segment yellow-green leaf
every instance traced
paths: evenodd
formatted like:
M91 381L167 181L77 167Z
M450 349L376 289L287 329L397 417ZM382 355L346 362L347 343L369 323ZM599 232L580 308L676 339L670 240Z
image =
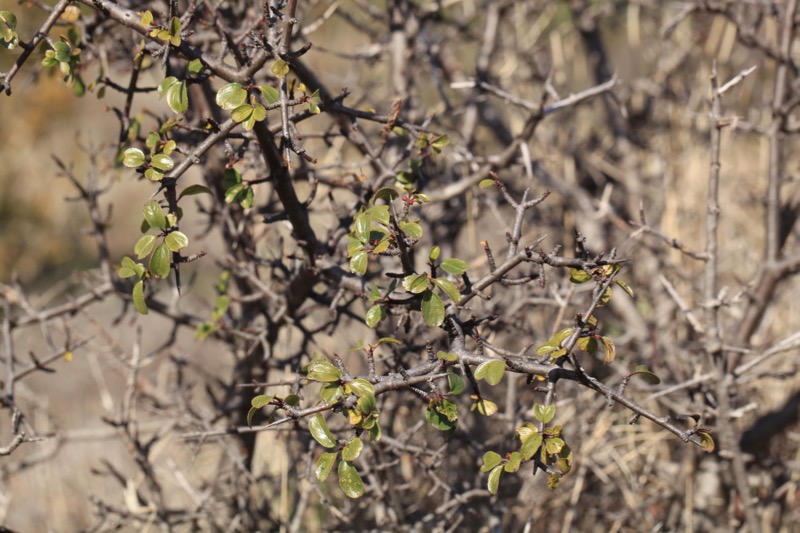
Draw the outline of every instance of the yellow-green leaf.
M132 293L133 302L135 307L140 314L147 315L148 311L144 298L144 283L142 279L134 285Z
M318 413L309 418L308 424L311 435L318 443L327 448L332 448L336 446L336 441L328 428L326 423L321 413Z
M154 250L150 260L149 267L152 274L161 278L168 276L170 271L170 259L171 253L167 245L161 244Z
M272 73L278 78L282 79L288 74L289 70L289 65L285 61L281 59L277 59L273 64L271 68Z
M340 487L347 496L354 499L362 496L364 492L364 484L354 465L350 461L342 460L339 464L338 470Z
M324 482L329 477L334 465L338 454L333 452L324 452L317 460L315 464L315 476L320 482Z

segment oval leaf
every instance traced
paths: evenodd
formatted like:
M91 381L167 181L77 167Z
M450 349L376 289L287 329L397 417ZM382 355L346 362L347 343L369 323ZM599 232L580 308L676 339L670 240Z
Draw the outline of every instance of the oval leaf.
M440 267L447 272L455 276L460 276L466 272L468 268L468 266L466 262L462 260L454 258L450 258L445 260L441 263Z
M423 295L422 306L421 304L423 317L426 324L431 327L438 327L443 323L445 316L445 307L443 302L439 296L431 291L426 291Z
M327 448L332 448L336 446L336 441L329 430L325 421L321 413L317 413L309 419L308 423L310 432L312 436L318 443Z
M135 307L139 313L144 315L148 314L148 309L145 303L144 296L144 282L141 280L134 285L132 293L133 301Z
M499 488L499 483L501 475L503 471L503 466L499 465L492 470L489 475L488 479L487 488L492 495L496 494Z
M386 315L386 311L385 306L379 305L373 305L367 312L365 318L365 322L370 328L374 328L378 323L384 319Z
M362 496L364 492L364 485L362 480L356 469L352 463L348 461L342 460L339 464L338 470L339 478L339 484L344 493L349 497L354 499Z
M145 155L141 149L135 148L129 148L123 152L123 165L130 168L136 168L143 165L145 161Z
M181 81L174 84L166 91L167 103L172 111L179 114L184 113L188 110L188 95L185 81Z
M187 236L183 233L179 231L173 231L166 236L165 241L166 246L173 252L177 252L184 247L188 246L189 241Z
M329 477L334 465L338 454L331 452L324 452L318 459L315 464L315 476L320 482L324 482Z
M480 364L477 368L474 374L476 379L485 379L489 385L496 385L501 381L505 371L505 361L496 360L494 361L488 361Z
M179 195L179 199L185 196L188 196L200 194L212 194L212 192L209 188L199 184L195 184L188 187L183 190Z
M356 460L359 456L363 448L363 443L360 438L356 437L346 443L342 450L342 459L346 461L352 462Z
M482 456L483 464L481 467L481 472L487 472L491 470L500 464L503 458L497 453L493 451L488 451Z
M174 167L174 163L172 159L168 156L164 154L157 154L151 158L151 164L157 169L164 171L169 171Z
M159 204L156 200L153 200L145 204L143 212L144 218L147 223L151 228L158 229L164 229L166 226L166 219L162 210Z
M245 101L247 97L247 91L238 83L229 83L224 86L217 92L216 99L217 105L226 110L233 110L242 105Z
M534 417L539 421L545 424L549 423L554 417L556 409L555 405L550 405L534 404Z
M168 276L170 269L170 257L171 253L169 249L165 244L160 244L154 251L150 259L149 268L152 274L162 278Z
M156 237L152 235L143 235L137 242L134 248L134 252L136 253L138 259L141 259L147 256L152 251L154 244L156 240Z

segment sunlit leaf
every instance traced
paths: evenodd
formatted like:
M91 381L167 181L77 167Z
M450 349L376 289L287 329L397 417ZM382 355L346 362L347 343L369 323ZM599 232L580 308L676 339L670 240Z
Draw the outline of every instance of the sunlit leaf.
M216 103L222 108L226 110L233 110L241 106L245 101L247 97L247 91L238 83L229 83L220 88L216 95Z
M504 375L506 367L504 361L497 360L493 361L482 362L476 369L474 373L475 378L479 380L484 379L490 385L495 385L499 383Z
M137 242L134 247L134 252L139 260L149 255L153 248L154 244L156 240L156 236L152 235L143 235Z
M167 171L171 170L174 166L173 160L168 156L164 154L158 154L153 156L151 160L151 164L156 168L163 171Z
M518 471L521 465L522 457L520 453L515 451L509 455L508 460L504 466L504 471L510 473Z
M634 297L634 292L627 283L622 280L618 279L615 279L614 282L615 283L620 287L632 298Z
M488 477L487 488L492 495L496 494L499 488L500 477L503 472L503 466L501 465L496 467L490 472Z
M616 351L615 346L613 340L607 337L601 337L601 341L604 348L605 355L604 359L604 363L607 364L611 363L615 359Z
M166 226L166 219L162 210L159 204L156 200L150 200L144 207L143 214L145 220L151 228L158 229L164 229Z
M273 397L274 396L268 395L259 395L251 399L251 407L247 415L247 421L248 427L252 427L252 419L256 412L270 403Z
M456 395L461 394L465 389L465 385L463 379L459 375L448 369L447 373L448 387L451 394Z
M430 249L429 254L429 260L430 262L434 262L439 259L441 250L439 246L434 246Z
M135 148L128 148L123 153L123 165L130 168L136 168L143 165L145 161L145 155L141 149Z
M180 82L173 84L166 92L167 103L172 111L179 114L184 113L188 110L188 94L185 80Z
M455 354L442 351L437 352L437 358L443 360L447 361L454 362L458 360L458 356Z
M166 236L165 241L166 246L173 252L177 252L189 244L189 240L187 236L183 233L179 231L173 231Z
M413 239L418 239L422 237L423 233L422 227L418 224L414 222L400 222L399 226L403 232Z
M701 443L703 450L709 453L713 452L715 448L715 443L713 437L709 433L705 432L698 432L698 436L700 437Z
M429 327L438 327L443 323L445 316L445 307L443 302L437 294L430 290L423 292L422 304L421 304L423 319Z
M270 68L272 72L277 78L282 79L288 74L289 70L289 65L285 61L281 59L277 59Z
M363 443L360 438L356 437L346 443L342 450L342 458L343 460L352 462L356 460L359 456L363 448Z
M441 278L436 278L432 280L435 285L439 288L455 303L459 303L461 299L461 295L457 288L453 283L448 280Z
M278 90L271 86L267 85L260 85L259 88L265 100L269 104L274 104L278 102L280 98Z
M336 446L336 441L328 428L326 423L321 413L317 413L309 418L308 424L310 433L315 440L324 447L328 448L332 448Z
M357 396L362 397L368 395L375 395L375 389L372 383L362 378L354 380L348 384L352 392Z
M315 464L315 476L320 482L324 482L329 476L335 463L338 453L332 452L324 452L317 460Z
M364 492L364 484L354 465L350 461L342 460L339 464L338 470L340 487L347 496L354 499L362 496Z
M584 270L575 268L571 268L569 271L570 275L570 281L573 283L579 284L587 282L592 280L592 276Z
M326 382L337 382L342 376L341 370L326 360L316 360L309 365L308 378L315 381Z
M528 460L532 458L538 450L542 443L543 435L539 433L535 433L523 441L522 448L521 446L520 453L524 460Z
M140 314L147 315L148 313L148 309L145 302L144 295L144 283L142 279L134 285L132 293L133 302L135 307Z
M638 365L635 370L631 375L639 376L649 383L653 385L657 385L661 383L660 378L646 367L647 366L642 365Z
M547 425L554 417L556 410L556 406L552 404L548 405L538 404L534 404L534 417L539 421Z
M202 194L212 194L212 191L208 187L198 184L187 186L179 195L177 199L187 196Z
M497 453L493 451L488 451L483 455L482 459L483 463L480 470L483 472L487 472L491 470L497 466L502 462L502 457Z
M354 254L350 260L349 264L351 272L356 273L362 274L362 275L366 273L368 262L368 253L362 249L362 250Z
M373 328L381 321L386 317L386 310L385 306L381 305L373 305L367 312L365 318L365 322L369 327Z
M403 285L404 289L412 293L417 294L422 292L426 290L428 286L429 279L426 274L421 274L417 275L414 274L407 276L403 279Z
M161 244L154 250L150 260L149 267L152 274L161 278L168 276L170 271L170 259L171 253L167 245Z
M466 262L462 260L454 258L450 258L445 260L441 263L440 267L447 272L455 276L460 276L466 272L468 268L468 266Z
M488 179L484 179L479 182L479 187L482 189L486 189L494 185L495 185L495 180L490 178L486 178Z

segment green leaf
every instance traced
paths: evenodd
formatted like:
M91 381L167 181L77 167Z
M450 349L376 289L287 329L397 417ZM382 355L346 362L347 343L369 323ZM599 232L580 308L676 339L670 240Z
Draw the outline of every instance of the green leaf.
M569 271L570 275L570 282L578 284L584 283L592 280L592 276L584 270L575 268L571 268Z
M375 396L375 389L372 383L362 378L359 378L354 380L348 384L351 390L355 395L359 397L363 397L369 395Z
M478 399L476 395L470 395L474 402L470 408L470 411L477 410L481 415L489 417L495 414L498 410L497 405L493 402L489 400L483 399Z
M318 413L309 418L308 426L311 434L314 439L325 448L334 448L336 445L336 441L328 428L326 423L321 413Z
M162 180L164 176L163 172L157 169L150 167L145 172L145 176L148 180L153 181L158 181Z
M177 147L177 143L173 140L168 140L164 145L162 149L162 153L165 155L169 156L176 148Z
M363 443L360 438L356 437L345 444L342 450L342 459L346 461L352 462L356 460L359 456L363 448Z
M375 283L371 283L370 287L370 291L368 297L368 301L370 302L374 302L380 299L381 298L379 290L376 284Z
M354 236L362 243L369 243L371 220L371 216L366 212L357 214L354 221Z
M281 59L277 59L270 68L272 72L277 78L282 79L288 74L289 70L289 65L285 61Z
M140 314L147 315L148 313L148 309L145 302L144 295L144 283L142 279L134 285L132 293L133 302L135 307Z
M538 450L542 443L543 435L539 433L535 433L523 441L522 448L521 446L520 453L524 460L530 460L535 454Z
M183 233L179 231L173 231L166 236L165 241L166 246L173 252L177 252L189 244L189 240L187 236Z
M377 342L372 345L374 346L378 346L382 344L389 344L402 345L401 341L393 337L381 337Z
M247 91L238 83L230 83L223 86L216 94L216 103L223 109L231 111L241 106L245 101L247 97Z
M442 269L456 277L460 276L466 272L468 268L468 266L466 262L462 260L454 258L450 258L443 261L440 266Z
M269 104L274 104L278 102L280 98L279 93L277 89L271 86L267 85L260 85L259 88L265 100Z
M150 26L153 22L154 18L152 14L149 10L146 10L142 15L140 19L140 24L146 27Z
M197 74L201 72L203 68L203 63L199 59L191 60L187 66L187 71L192 74Z
M325 360L316 360L310 364L307 377L312 380L326 383L333 382L338 382L342 376L342 372L336 366Z
M174 163L172 159L168 156L164 154L157 154L151 158L151 164L156 168L163 171L168 171L174 168Z
M383 320L386 316L386 310L385 306L381 305L373 305L367 312L365 318L365 323L371 328L376 327L379 322Z
M432 280L435 285L439 288L455 303L459 303L461 299L461 295L457 288L453 283L448 280L441 278L436 278Z
M615 283L620 287L632 298L634 297L634 292L627 283L622 280L618 279L615 279L614 282Z
M423 318L426 324L430 327L438 327L443 323L445 316L445 307L443 302L438 295L431 291L425 291L423 294L422 305L421 303Z
M499 488L499 484L501 475L503 471L503 466L501 465L494 468L490 473L488 478L487 487L491 494L496 494Z
M212 194L212 191L208 187L198 184L194 184L196 185L191 185L186 188L179 194L178 199L180 199L185 196L188 196L202 194Z
M439 259L440 253L441 251L439 246L434 246L430 249L429 254L429 260L431 263L434 262Z
M270 403L273 397L274 396L268 395L260 395L251 399L251 407L247 415L247 421L248 427L252 427L252 419L255 413Z
M252 207L254 202L254 192L252 187L248 187L244 192L243 198L239 201L241 208L248 209Z
M400 222L399 226L403 232L413 239L418 239L422 237L423 233L422 227L418 224L414 222Z
M389 209L389 205L373 205L364 212L373 220L385 225L389 225L391 221L390 216Z
M177 78L173 76L169 76L162 81L158 86L157 91L160 97L164 97L167 93L167 92L171 87L180 82Z
M504 361L497 360L493 361L488 361L480 364L475 371L474 375L477 380L485 379L488 384L493 386L499 383L502 379L504 375L506 367Z
M357 402L357 405L360 411L365 414L368 415L376 411L377 402L375 397L373 392L373 394L365 394L361 396Z
M487 472L493 469L497 466L502 463L502 457L497 453L493 451L489 451L484 454L482 458L483 464L480 470L483 472Z
M553 490L558 487L558 486L560 482L560 477L557 473L553 473L555 474L552 474L548 477L547 486L549 490Z
M240 195L244 190L246 186L240 183L231 187L226 191L225 196L225 203L233 203L238 200Z
M164 229L166 226L166 218L159 204L156 200L152 200L145 205L143 211L144 219L151 228L158 229Z
M465 385L463 379L457 374L450 369L449 368L447 372L448 386L449 390L452 395L457 395L462 393L465 389Z
M366 273L368 262L368 253L362 249L362 250L354 254L350 260L349 264L351 272L358 273L363 275Z
M317 460L315 464L315 476L320 482L324 482L329 476L335 463L338 453L332 452L324 452Z
M16 28L17 23L17 19L13 12L7 11L0 11L0 22L12 30Z
M172 111L179 114L184 113L188 110L188 95L186 83L185 81L180 81L179 83L175 83L166 91L167 103Z
M403 280L403 285L404 289L412 293L417 294L421 293L427 289L429 280L428 276L425 274L421 274L417 275L413 274L405 277Z
M556 406L551 404L552 405L534 404L534 417L539 421L545 424L549 423L554 417L556 409Z
M247 103L237 107L232 111L231 116L235 122L240 123L245 121L250 118L253 113L253 106Z
M340 398L344 397L344 392L342 388L337 381L332 383L325 383L322 388L320 392L320 399L325 402L331 404L335 403Z
M168 276L170 271L170 257L171 253L167 245L161 244L154 250L150 260L149 267L152 274L162 278Z
M515 451L516 452L512 452L508 458L508 460L504 466L504 471L510 473L518 471L521 465L522 457L520 453Z
M636 375L641 377L649 383L653 385L657 385L661 383L660 378L646 367L647 366L642 365L638 365L635 370L631 375Z
M156 240L156 237L152 235L143 235L137 242L134 248L134 251L138 259L141 259L149 255L153 248L154 244Z
M442 431L450 431L455 429L457 425L458 415L457 407L455 403L448 399L443 399L438 402L430 402L426 410L425 419L436 429Z
M362 480L356 469L352 463L348 461L342 460L339 464L338 470L340 487L347 496L354 499L362 496L364 492L364 485Z
M447 135L443 135L431 141L431 146L434 150L437 153L441 152L442 149L449 144L449 140Z
M180 34L181 28L181 23L179 18L175 16L171 18L169 31L170 37L169 42L174 46L180 46L181 42Z
M395 189L391 187L384 187L375 192L375 193L370 201L373 205L377 200L381 199L388 203L389 203L395 198L399 197L399 193Z
M458 360L458 356L455 354L442 351L438 351L440 352L437 352L437 358L446 361L454 362Z
M565 445L563 439L556 437L548 438L545 442L545 448L548 454L554 455L559 453Z
M482 189L486 189L494 185L495 185L495 180L491 178L486 178L488 179L484 179L479 182L479 187Z
M128 148L123 153L123 165L130 168L135 168L139 167L143 165L145 161L145 155L141 149L135 148Z

